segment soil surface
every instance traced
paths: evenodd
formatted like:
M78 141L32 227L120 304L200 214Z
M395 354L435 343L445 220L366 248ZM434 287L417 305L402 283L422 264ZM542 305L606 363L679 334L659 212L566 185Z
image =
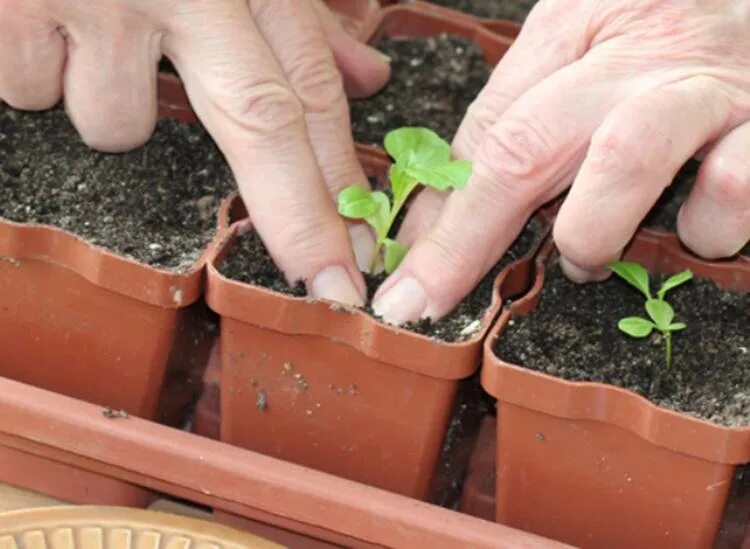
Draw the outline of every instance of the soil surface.
M626 388L645 396L657 405L728 426L750 426L750 296L720 289L710 281L697 279L669 292L667 299L676 311L676 321L687 323L687 330L673 334L673 356L671 369L665 369L664 346L659 334L643 339L632 338L619 331L617 322L627 316L646 316L643 299L639 293L615 276L604 282L580 286L567 281L556 262L546 270L547 275L540 304L529 316L515 318L494 349L504 360L568 380L602 382ZM651 288L659 284L661 277L655 276Z
M691 160L682 168L673 181L644 221L644 226L660 229L669 232L676 232L677 228L676 224L677 216L682 205L688 197L693 187L700 165L697 161ZM750 256L750 241L740 253L744 255Z
M472 14L481 17L497 19L510 19L522 23L538 0L428 0L432 3L452 8Z
M392 78L383 90L370 98L351 101L351 114L353 133L356 141L360 143L382 145L386 132L405 126L418 126L432 129L449 142L455 134L468 107L487 82L492 70L485 60L482 52L472 41L459 37L443 36L421 39L384 39L377 44L378 49L391 57Z
M452 342L470 339L479 331L481 320L485 311L491 304L495 278L505 266L528 253L541 235L541 227L536 221L532 220L505 255L482 280L471 294L449 315L434 323L428 320L412 325L408 325L404 328L442 341ZM299 297L306 295L304 284L300 282L290 288L281 272L270 257L257 233L252 231L239 237L229 253L225 262L220 268L220 272L228 278L270 289L283 294ZM385 278L385 275L372 276L366 275L370 298ZM368 306L366 310L372 315L372 310Z
M155 134L147 145L126 154L106 154L91 150L82 141L61 108L39 113L19 112L4 106L0 108L0 217L17 222L47 224L67 230L97 245L155 267L179 271L187 270L200 256L214 235L217 223L216 214L220 201L236 187L225 160L202 127L169 120L160 121Z

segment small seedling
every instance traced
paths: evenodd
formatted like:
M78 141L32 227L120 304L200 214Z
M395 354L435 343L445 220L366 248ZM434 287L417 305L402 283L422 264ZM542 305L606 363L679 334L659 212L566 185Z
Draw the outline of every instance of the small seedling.
M374 275L381 258L387 275L394 271L406 254L408 248L389 236L393 224L412 192L421 184L443 191L463 188L467 183L472 171L472 163L464 160L451 160L451 146L430 129L406 127L389 132L384 141L385 149L394 160L389 174L393 198L393 205L386 194L380 191L368 191L358 186L350 186L338 195L338 211L342 216L353 219L363 219L372 226L376 234L376 247L369 271Z
M645 307L649 319L638 317L629 317L621 319L618 324L618 329L634 338L643 338L648 336L655 330L661 332L665 345L665 362L668 370L671 365L671 358L672 354L671 337L672 333L685 329L687 324L680 322L673 322L675 315L674 309L665 299L666 293L692 279L693 275L691 271L687 270L672 276L663 282L655 298L651 294L648 271L637 263L622 261L613 263L609 267L612 271L643 294L646 298Z

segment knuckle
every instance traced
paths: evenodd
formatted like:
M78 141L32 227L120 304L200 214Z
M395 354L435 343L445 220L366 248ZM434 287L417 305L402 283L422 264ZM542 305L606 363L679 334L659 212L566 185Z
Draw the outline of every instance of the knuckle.
M705 189L717 203L727 205L736 208L750 209L750 165L745 161L738 158L733 158L726 156L716 156L703 164L701 176L705 182Z
M305 259L311 262L317 262L326 258L331 249L335 248L332 243L346 241L347 237L344 233L343 223L337 217L301 215L290 217L287 223L276 232L273 237L274 248L277 254L287 256L290 261L298 264L303 263Z
M480 277L474 249L456 246L451 230L439 224L425 235L426 242L436 253L432 253L432 271L436 276L430 277L436 285L437 292L441 292L445 288L466 288L473 287Z
M296 93L308 113L325 113L345 104L345 94L342 76L329 60L308 60L299 63L299 68L291 70L289 76Z
M280 83L272 82L267 82L244 86L238 86L236 90L228 93L214 94L215 106L226 114L229 119L252 135L256 135L263 138L269 138L279 134L285 134L291 129L297 129L303 123L304 113L303 108L299 100L292 91Z
M486 133L483 144L480 148L477 157L478 163L490 170L489 176L499 181L516 180L532 180L540 175L549 162L552 156L552 147L549 140L546 136L547 132L540 124L527 120L508 120L494 126Z
M644 174L660 169L671 161L671 141L664 135L647 124L638 126L613 120L605 122L592 136L587 157L588 166L595 174L612 175L624 175L636 178Z

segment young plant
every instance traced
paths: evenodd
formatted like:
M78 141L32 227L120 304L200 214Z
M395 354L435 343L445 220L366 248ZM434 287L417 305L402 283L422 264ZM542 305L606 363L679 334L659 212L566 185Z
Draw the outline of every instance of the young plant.
M376 246L369 272L374 275L381 258L387 275L394 271L406 254L407 247L389 237L392 225L413 191L421 184L443 191L463 188L467 183L472 171L472 163L464 160L451 160L451 146L430 129L406 127L389 132L384 139L385 148L394 161L389 174L393 200L392 204L386 194L380 191L368 191L358 186L349 186L338 195L338 211L343 217L365 220L376 232Z
M649 336L655 329L661 333L665 346L665 362L668 370L671 365L671 357L672 353L671 338L672 333L686 328L686 324L679 322L673 322L675 315L673 307L665 300L665 296L668 291L692 279L693 275L689 270L673 275L663 282L655 297L652 296L650 288L649 277L647 270L637 263L623 261L612 263L609 267L612 271L643 294L646 298L645 307L649 319L638 317L629 317L619 320L618 327L621 331L635 338L643 338Z

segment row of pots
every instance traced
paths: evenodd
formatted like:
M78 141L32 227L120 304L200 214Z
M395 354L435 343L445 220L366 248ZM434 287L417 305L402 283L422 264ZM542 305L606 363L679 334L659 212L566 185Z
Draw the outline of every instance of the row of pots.
M286 296L225 279L217 270L241 223L227 225L221 242L208 257L208 304L222 315L221 352L222 440L414 496L424 495L434 467L458 380L473 373L483 341L482 386L498 399L496 517L499 522L572 543L596 546L708 547L716 535L736 468L750 461L750 428L727 429L656 407L633 393L601 384L567 382L502 362L492 348L513 316L527 314L537 305L552 244L548 239L541 252L506 267L496 281L496 297L480 335L465 344L445 344L376 323L366 315ZM742 263L713 265L693 258L674 245L669 237L639 233L625 256L654 270L669 273L689 268L727 288L750 291L750 269ZM78 472L70 476L44 460L35 461L5 448L0 459L14 482L21 471L37 484L30 486L46 492L55 478L65 478L63 497L121 503L133 487ZM120 389L119 397L96 394L92 401L112 398L115 407L134 396L126 391L118 369L101 370L66 373L94 384L103 380ZM37 269L50 287L54 278L44 270L60 268L28 253L8 256L11 267L32 277ZM517 295L533 274L532 291L498 314L501 295ZM285 387L297 379L283 367L289 363L299 365L307 387L303 390ZM267 409L258 408L254 392L264 385L273 400ZM394 353L379 351L375 343L381 338L389 342L387 349L401 349L406 361L394 364ZM330 386L345 387L350 379L356 380L357 394L338 395ZM126 376L147 395L152 385L131 371ZM130 411L149 418L149 408L136 402ZM62 390L41 379L41 386L76 395L82 388ZM28 332L43 341L35 325L26 326ZM311 415L309 399L323 403ZM32 352L45 345L15 347ZM592 467L606 457L608 468ZM311 361L313 347L324 353ZM70 492L76 479L82 483Z
M498 276L494 301L483 319L481 331L466 343L446 344L377 323L363 313L333 309L327 304L280 296L224 278L217 270L239 231L240 204L229 198L220 209L216 237L186 276L158 271L94 248L72 235L52 228L0 223L0 276L7 290L0 298L0 347L9 350L0 361L2 375L125 412L174 425L181 422L194 395L214 336L206 327L207 310L200 298L207 278L206 303L222 317L220 360L221 436L224 441L416 497L427 496L459 381L478 368L484 343L483 386L498 399L497 520L572 543L631 547L654 541L658 546L707 547L723 512L730 480L737 466L750 461L749 429L723 429L659 409L628 392L594 384L569 384L499 362L491 348L512 315L529 312L543 281L543 270L535 267L552 249L548 241L541 255L533 253ZM47 492L64 477L58 497L140 505L151 496L140 488L3 448L0 452L0 479L17 483L21 470L28 487ZM715 266L695 260L677 248L675 236L642 233L627 255L654 269L672 272L688 266L700 274L742 291L750 289L747 259ZM410 5L380 11L376 34L461 32L506 49L510 39L494 36L467 19L450 22ZM633 479L628 497L617 496L620 520L611 514L614 496L604 472L572 469L605 452L616 470L629 470ZM194 118L176 78L160 77L162 114L190 120ZM382 176L389 165L381 150L361 148L360 157L369 176ZM501 312L501 299L523 293L533 283L532 293ZM260 390L269 396L268 407L257 405ZM659 474L663 471L682 471L678 487L673 474ZM425 28L424 20L440 21L438 27ZM555 464L554 480L550 481L550 462ZM570 505L573 498L581 501L583 508ZM539 219L548 229L549 215Z
M183 274L160 271L94 247L74 235L52 227L0 222L0 273L4 290L0 298L0 345L5 351L0 359L0 375L174 426L181 423L199 388L200 377L215 335L210 330L211 315L202 299L207 260L225 238L230 224L234 200L230 198L220 208L215 237L197 262ZM491 45L486 51L495 59L507 48L508 40L477 31L469 21L451 23L443 18L420 14L418 9L397 7L386 10L361 9L371 2L339 3L332 1L366 40L374 34L455 32L467 36L477 36ZM147 494L128 486L99 486L95 480L69 470L64 476L70 480L59 495L82 499L89 493L110 493L119 503L144 503ZM196 119L181 83L173 74L159 74L160 115L194 123ZM449 407L454 379L467 373L467 365L453 370L447 366L441 374L447 381L433 406ZM46 462L23 461L31 487L43 488L50 478ZM363 162L383 175L388 159L382 151L362 147ZM411 494L424 494L427 474L392 488ZM425 448L415 453L414 460L431 462L441 437L433 433ZM427 410L423 414L436 417L437 425L444 424L447 411ZM14 466L1 470L0 479L14 480ZM468 354L477 357L480 349L476 341ZM15 463L10 455L5 460L9 465Z

